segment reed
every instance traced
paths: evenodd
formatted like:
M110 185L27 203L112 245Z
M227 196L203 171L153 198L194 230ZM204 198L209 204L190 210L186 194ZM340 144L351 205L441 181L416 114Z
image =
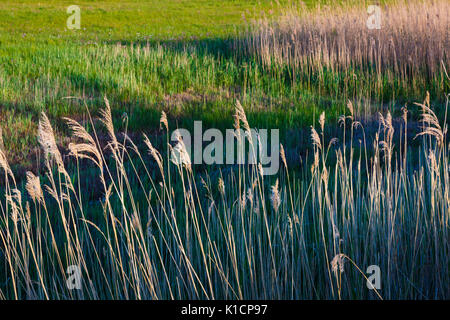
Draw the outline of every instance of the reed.
M282 16L276 19L264 18L254 21L247 30L235 43L235 48L244 55L255 57L268 70L286 69L292 82L298 85L307 82L306 89L315 88L314 82L323 91L332 91L335 86L339 87L344 95L348 95L354 98L387 102L398 97L398 92L417 89L426 82L429 88L440 88L446 90L445 66L449 65L449 25L450 7L447 1L400 1L381 7L381 29L371 29L367 27L368 14L367 9L369 2L362 2L358 5L348 6L320 6L313 10L307 10L305 6L299 5L286 10ZM365 83L357 88L352 87L356 83Z
M8 299L343 299L448 299L450 274L448 266L449 250L450 169L448 160L447 121L441 122L434 116L428 95L421 106L423 117L419 162L414 161L407 138L407 116L402 116L404 137L398 150L392 138L395 133L390 113L380 117L380 127L369 150L361 151L355 137L356 132L365 130L356 115L342 116L346 137L327 137L325 116L320 116L320 133L311 128L314 157L303 160L300 172L291 171L286 160L286 149L281 148L282 168L275 178L261 175L258 166L239 165L222 171L201 172L184 156L185 161L170 162L169 152L173 149L185 152L181 143L158 151L145 135L146 152L136 145L125 131L118 135L113 124L108 99L100 118L109 138L106 149L100 145L97 130L89 131L74 120L66 120L77 141L70 146L70 155L75 163L75 169L70 171L55 143L51 123L43 113L40 121L39 140L45 153L46 173L40 178L31 172L27 174L26 193L20 191L2 150L0 160L6 187L0 198L0 297ZM365 270L370 265L379 265L381 272L381 290L367 290ZM82 271L82 290L70 290L66 284L69 265L79 266ZM241 104L237 103L235 119L246 128L250 127ZM97 180L103 197L95 201L86 200ZM170 126L164 113L161 118L162 130L168 134ZM85 177L89 165L98 175ZM330 161L328 153L335 153L337 162ZM86 178L89 183L81 187Z

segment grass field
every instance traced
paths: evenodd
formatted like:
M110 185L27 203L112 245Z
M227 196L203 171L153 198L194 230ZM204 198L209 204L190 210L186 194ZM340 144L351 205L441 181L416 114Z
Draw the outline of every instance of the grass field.
M78 31L72 32L66 29L66 21L69 16L66 12L66 8L74 3L70 1L52 0L47 1L31 0L24 0L14 1L4 0L0 5L2 19L0 23L1 39L16 42L23 42L21 38L27 38L26 42L41 41L45 43L59 43L66 40L121 41L164 40L193 37L203 39L232 37L237 29L245 24L243 17L247 19L258 18L262 13L275 16L296 2L285 1L251 0L247 1L239 0L221 0L217 1L197 0L177 0L165 1L151 0L141 1L137 0L119 1L112 0L106 1L77 1L77 5L82 9L82 28ZM303 2L310 8L322 5L336 4L337 1L323 0L308 0ZM362 1L352 0L345 0L339 2L350 4L358 4ZM380 1L381 5L390 1Z
M450 6L447 1L380 1L384 22L381 30L367 30L367 1L308 1L304 2L175 0L171 1L81 1L81 30L66 29L68 1L2 1L0 5L0 166L3 170L0 221L0 298L13 299L130 299L449 299L449 243L448 239L450 195L447 133ZM176 165L170 161L169 135L175 127L193 129L193 120L202 120L204 128L279 128L282 147L280 172L274 176L261 176L257 165ZM382 271L382 290L367 290L364 271L375 263ZM80 265L83 275L82 290L69 290L66 285L68 265Z
M20 164L19 168L32 168L37 146L36 134L38 114L44 109L54 122L62 116L82 116L85 102L94 111L102 107L102 96L106 94L112 103L113 111L119 118L125 111L129 119L129 130L136 131L151 128L157 125L159 111L165 110L171 119L176 118L180 126L188 126L192 116L216 127L229 126L230 122L222 124L218 115L225 113L231 117L235 100L240 99L246 107L249 119L256 125L292 128L311 124L324 109L335 121L344 110L348 99L358 102L358 109L387 110L398 113L405 102L419 101L426 90L430 91L432 98L443 105L444 90L449 82L443 82L441 73L429 81L420 77L405 78L388 72L377 74L378 81L372 81L373 70L351 70L335 72L325 69L300 72L289 66L265 65L255 56L228 49L236 42L240 30L253 20L262 19L265 11L265 19L274 18L292 6L286 3L276 4L266 1L259 4L245 1L172 1L161 4L157 2L87 2L85 6L81 2L83 27L79 30L68 30L65 23L68 16L64 9L68 3L53 1L44 3L24 1L11 3L2 2L0 9L3 18L0 23L1 61L0 101L5 141L12 164ZM219 5L225 10L216 10Z

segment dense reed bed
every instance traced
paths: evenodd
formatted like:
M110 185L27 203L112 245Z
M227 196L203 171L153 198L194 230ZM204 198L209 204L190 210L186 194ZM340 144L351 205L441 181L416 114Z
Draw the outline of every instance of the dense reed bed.
M171 162L169 153L173 147L184 153L183 142L158 151L147 136L142 137L147 150L137 146L125 132L116 134L108 100L100 118L109 141L105 149L99 145L99 131L87 129L74 120L65 119L76 140L68 147L76 167L70 171L56 143L51 123L43 112L39 123L38 140L44 153L45 177L27 173L26 192L20 191L2 148L0 160L5 188L0 201L0 298L15 299L273 299L449 299L449 228L450 190L447 131L447 120L439 121L432 110L429 96L417 107L421 109L423 129L416 138L422 141L418 163L412 161L407 132L408 112L404 109L402 129L395 133L391 114L380 115L379 129L373 140L356 141L355 134L366 130L354 113L354 105L349 101L347 114L341 117L342 136L329 138L324 134L327 125L324 114L319 118L319 129L311 128L312 158L303 159L300 173L289 170L283 147L279 155L282 165L277 176L261 176L260 166L237 165L204 172L191 165L188 154L184 154L182 165ZM369 290L366 285L366 267L377 264L381 271L381 290ZM82 269L82 289L68 290L66 269L73 264ZM251 127L241 106L237 103L236 124L247 130ZM102 197L94 202L85 199L96 183L100 186ZM168 135L171 129L164 113L161 118L161 130ZM400 145L394 145L393 135L400 136ZM89 165L96 174L85 177ZM90 118L89 128L96 128L94 121ZM329 160L331 154L336 156L336 164Z
M379 29L368 28L368 22L378 17L373 10L371 18L367 12L369 1L355 7L343 6L323 6L311 11L302 6L296 6L274 21L270 19L262 19L255 22L244 36L236 42L236 47L245 54L253 56L269 69L286 69L293 82L303 82L315 89L328 92L334 92L333 88L339 87L341 94L353 98L389 102L401 96L424 87L441 93L448 89L445 76L445 67L450 63L448 50L450 46L449 29L450 7L448 1L403 1L399 0L388 6L381 6L379 15L380 21ZM367 113L371 109L365 108L363 112Z

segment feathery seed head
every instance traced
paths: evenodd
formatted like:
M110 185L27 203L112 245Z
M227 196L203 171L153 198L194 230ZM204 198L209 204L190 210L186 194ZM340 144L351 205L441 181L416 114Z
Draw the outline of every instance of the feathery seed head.
M341 253L339 254L338 254L332 259L331 264L332 270L335 274L337 277L337 272L343 273L344 271L345 255Z
M325 117L325 112L322 112L319 118L319 122L321 129L322 133L324 131Z
M166 132L167 131L169 130L167 116L165 112L163 111L162 110L160 121L160 129L162 125L166 128Z
M320 149L322 149L321 141L319 136L317 132L314 127L311 126L311 137L313 145Z
M144 142L148 148L150 154L156 162L159 168L161 173L163 174L163 162L162 157L156 148L154 148L149 139L147 136L148 135L143 134L144 138Z
M38 131L38 141L42 148L44 152L44 156L47 162L48 166L52 157L56 161L58 168L60 171L64 169L62 158L56 143L54 133L52 127L48 118L44 112L41 113L41 118L39 122Z
M284 148L282 144L280 144L280 156L283 163L286 169L287 169L287 164Z
M275 185L274 184L271 188L271 194L270 199L272 207L276 213L278 212L281 202L280 196L278 188L279 184L279 183L277 178Z
M223 195L225 194L225 187L224 182L222 178L219 178L218 183L218 188L219 192Z
M34 175L32 172L28 171L26 174L26 189L28 193L34 202L35 201L39 202L43 201L43 194L40 182L40 178L39 177Z

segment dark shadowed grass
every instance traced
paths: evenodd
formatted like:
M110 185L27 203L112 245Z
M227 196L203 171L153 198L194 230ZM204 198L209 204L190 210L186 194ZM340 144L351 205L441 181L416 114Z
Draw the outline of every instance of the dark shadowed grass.
M192 119L205 121L205 126L228 128L231 121L224 120L232 113L235 98L245 103L249 118L260 127L299 128L310 124L326 109L328 120L337 120L339 114L343 112L348 100L354 101L359 114L370 116L377 110L387 110L399 114L402 106L419 98L420 91L428 89L434 97L441 96L449 81L425 82L412 79L414 86L387 75L385 81L372 82L372 77L363 73L355 79L351 76L359 72L335 73L324 68L308 74L293 73L289 66L268 68L260 63L256 58L230 53L231 40L204 41L199 41L188 44L129 44L50 46L36 48L31 45L21 47L20 53L11 58L14 46L2 46L0 60L2 64L0 87L1 115L3 128L14 114L14 131L21 139L5 135L5 142L14 154L12 158L25 159L29 154L31 145L37 146L29 132L37 126L27 123L36 121L40 112L45 111L54 119L64 116L83 117L86 104L94 115L99 108L104 94L114 103L113 114L118 123L125 113L129 120L129 130L135 132L157 127L159 111L163 110L181 127L191 126ZM442 108L437 107L437 113L442 116ZM437 100L436 105L442 105L443 101Z

